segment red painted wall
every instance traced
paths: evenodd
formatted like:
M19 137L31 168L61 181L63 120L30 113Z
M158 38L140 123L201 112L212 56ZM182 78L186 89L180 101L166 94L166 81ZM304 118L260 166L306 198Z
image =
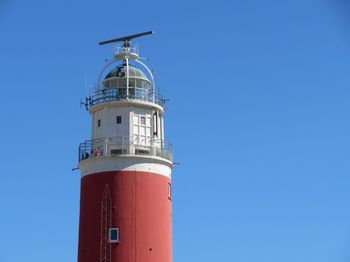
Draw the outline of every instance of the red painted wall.
M102 198L107 184L110 192L111 206L111 227L118 227L120 232L120 243L114 243L110 244L110 261L105 262L172 262L171 201L168 197L169 184L170 180L164 176L146 172L124 171L112 171L87 175L82 178L81 183L80 217L79 232L78 262L101 262L101 219L101 208Z

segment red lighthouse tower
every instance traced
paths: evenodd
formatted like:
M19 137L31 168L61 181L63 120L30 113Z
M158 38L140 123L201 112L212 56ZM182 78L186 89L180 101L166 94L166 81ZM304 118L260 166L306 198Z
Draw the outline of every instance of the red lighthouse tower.
M97 88L93 93L86 98L86 107L92 118L92 138L80 144L79 149L79 167L81 174L81 188L78 262L172 262L171 203L171 171L173 166L171 145L164 140L163 100L156 91L152 72L143 62L139 61L138 49L132 46L130 42L133 38L152 33L152 31L116 39L100 43L124 42L123 46L118 49L113 60L105 65L100 75Z

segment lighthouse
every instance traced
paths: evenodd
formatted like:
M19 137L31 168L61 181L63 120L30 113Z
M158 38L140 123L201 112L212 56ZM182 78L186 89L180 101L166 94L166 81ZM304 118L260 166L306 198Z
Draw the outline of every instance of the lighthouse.
M96 89L86 99L84 104L92 119L91 137L79 144L79 168L81 176L80 213L79 225L78 262L172 262L172 206L171 193L172 147L170 143L164 139L164 100L156 89L153 73L139 58L139 51L137 46L133 46L131 42L134 38L154 33L152 31L111 40L99 43L104 44L122 42L122 46L116 49L113 59L104 66L99 75Z

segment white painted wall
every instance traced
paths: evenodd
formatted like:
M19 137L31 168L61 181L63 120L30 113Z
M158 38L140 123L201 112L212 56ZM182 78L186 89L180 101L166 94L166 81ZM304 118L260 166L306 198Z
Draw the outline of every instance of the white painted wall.
M157 115L158 117L158 121L153 121L153 114L158 110L156 109L139 107L131 105L126 106L105 107L100 109L93 113L92 118L92 139L108 137L123 136L127 137L142 136L146 136L153 138L164 139L164 131L162 114L158 111ZM121 115L122 119L122 123L117 125L116 121L116 117ZM140 125L140 118L145 116L146 125ZM157 128L157 132L158 136L154 136L154 132ZM98 126L98 120L100 120L100 126ZM156 127L156 123L159 125Z
M124 136L128 136L129 134L130 112L130 108L126 107L112 107L108 108L104 108L95 112L92 118L92 139L104 137ZM116 117L121 115L122 119L121 125L116 123ZM101 120L101 124L98 128L98 120Z

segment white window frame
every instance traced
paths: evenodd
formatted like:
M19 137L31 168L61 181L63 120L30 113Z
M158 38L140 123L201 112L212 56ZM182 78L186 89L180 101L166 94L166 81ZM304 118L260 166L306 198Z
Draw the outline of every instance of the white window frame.
M142 115L141 117L140 115L140 120L138 121L140 121L139 125L142 126L146 126L146 116Z
M119 243L119 228L109 228L108 235L108 242L111 243ZM117 239L111 239L112 235L112 231L113 231L116 230L117 232Z

